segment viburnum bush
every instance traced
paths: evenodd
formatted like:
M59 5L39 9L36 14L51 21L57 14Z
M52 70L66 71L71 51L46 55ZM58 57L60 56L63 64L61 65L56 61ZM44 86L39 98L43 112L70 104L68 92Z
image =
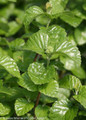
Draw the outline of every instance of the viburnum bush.
M86 0L0 0L0 120L20 119L29 120L86 120L86 60Z

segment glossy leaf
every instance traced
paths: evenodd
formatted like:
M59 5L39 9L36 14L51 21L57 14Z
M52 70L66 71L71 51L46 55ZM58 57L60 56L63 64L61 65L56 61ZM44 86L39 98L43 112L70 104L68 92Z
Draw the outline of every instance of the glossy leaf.
M80 101L80 104L84 106L86 109L86 86L81 86L83 87L80 87L79 93L77 95L73 96L75 100L76 99L79 103Z
M50 120L68 120L68 119L72 120L77 116L77 112L78 110L76 106L72 106L72 103L70 101L66 100L62 100L60 101L56 101L50 109L50 113L49 116Z
M68 1L69 0L58 0L60 1L54 0L49 0L50 7L51 9L50 10L50 14L53 15L63 12L66 5Z
M54 80L52 81L47 84L40 86L39 87L39 91L44 94L51 97L56 97L57 99L58 95L58 90L59 86L57 81Z
M30 64L30 65L28 69L28 73L32 81L36 84L44 84L49 82L53 80L54 78L55 80L56 75L55 68L52 66L50 66L47 68L44 67L43 63L38 63L37 62Z
M48 106L44 106L38 105L35 110L35 114L37 118L37 120L42 120L40 119L45 120L49 120L48 115L49 107Z
M72 90L73 89L79 90L80 86L82 86L82 85L79 79L74 76L70 75L66 75L64 78L59 81L60 87L65 88Z
M16 77L20 77L20 75L18 67L15 62L11 57L7 56L0 56L0 65L4 67L10 74Z
M19 79L18 84L24 88L25 88L30 91L37 91L37 87L31 80L27 73L23 73L22 76L22 77L23 78Z
M50 59L57 59L55 58L60 57L61 62L63 63L65 68L69 70L74 68L78 66L80 66L81 62L80 52L79 52L78 48L74 45L73 45L69 42L67 40L66 34L63 28L62 28L58 26L52 26L47 29L44 28L42 29L38 32L32 35L28 41L25 47L25 49L31 50L40 54L45 58L50 57Z
M30 102L29 103L26 99L22 98L18 98L15 103L15 109L17 116L20 116L25 114L31 110L34 106L34 103Z
M25 13L24 20L24 24L27 29L28 27L28 25L39 15L43 14L44 13L42 9L40 7L36 6L31 6L33 7L28 8Z
M48 35L47 34L40 31L36 33L31 36L24 47L26 49L31 50L38 53L42 55L44 54L48 43Z
M71 12L65 12L61 14L60 18L64 21L70 25L74 27L77 27L82 21L82 19L73 15Z
M9 114L11 111L10 107L8 105L1 103L0 104L0 116L4 116Z

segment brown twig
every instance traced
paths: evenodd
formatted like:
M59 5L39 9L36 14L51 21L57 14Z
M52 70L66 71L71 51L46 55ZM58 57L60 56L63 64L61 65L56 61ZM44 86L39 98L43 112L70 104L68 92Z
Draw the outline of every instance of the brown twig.
M34 61L35 63L37 59L39 55L40 54L36 54L35 59L34 57Z
M60 80L63 76L65 72L66 71L61 71L59 75Z
M35 110L35 109L39 103L39 101L41 93L39 91L36 101L34 108L34 120L36 119ZM39 55L40 54L36 54L35 59L34 57L34 61L35 63L37 59Z
M36 119L35 110L36 107L38 106L40 97L41 95L41 93L39 92L37 97L35 106L34 107L34 119Z

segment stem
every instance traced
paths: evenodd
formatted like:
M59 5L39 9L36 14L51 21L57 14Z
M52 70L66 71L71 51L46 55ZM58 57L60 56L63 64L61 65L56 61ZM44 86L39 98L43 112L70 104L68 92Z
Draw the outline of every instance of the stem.
M51 21L52 20L49 20L46 27L48 28Z
M34 107L34 120L36 120L35 110L39 103L40 98L41 94L40 92L39 92L37 97L35 106Z
M34 61L35 63L39 55L37 53L34 59Z
M35 109L39 103L40 98L41 94L39 91L36 101L34 108L34 120L36 119L35 110ZM34 61L35 63L37 59L39 55L40 54L36 54L35 59L34 57Z
M48 67L50 62L50 58L48 58L47 61L47 67Z
M59 75L60 80L63 76L65 72L66 71L61 71Z

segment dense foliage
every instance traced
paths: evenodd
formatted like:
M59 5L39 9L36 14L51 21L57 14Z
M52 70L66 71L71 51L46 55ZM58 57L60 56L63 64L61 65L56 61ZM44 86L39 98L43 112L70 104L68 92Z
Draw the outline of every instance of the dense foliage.
M35 120L33 119L40 120L86 120L86 60L86 0L0 0L0 120L16 119Z

